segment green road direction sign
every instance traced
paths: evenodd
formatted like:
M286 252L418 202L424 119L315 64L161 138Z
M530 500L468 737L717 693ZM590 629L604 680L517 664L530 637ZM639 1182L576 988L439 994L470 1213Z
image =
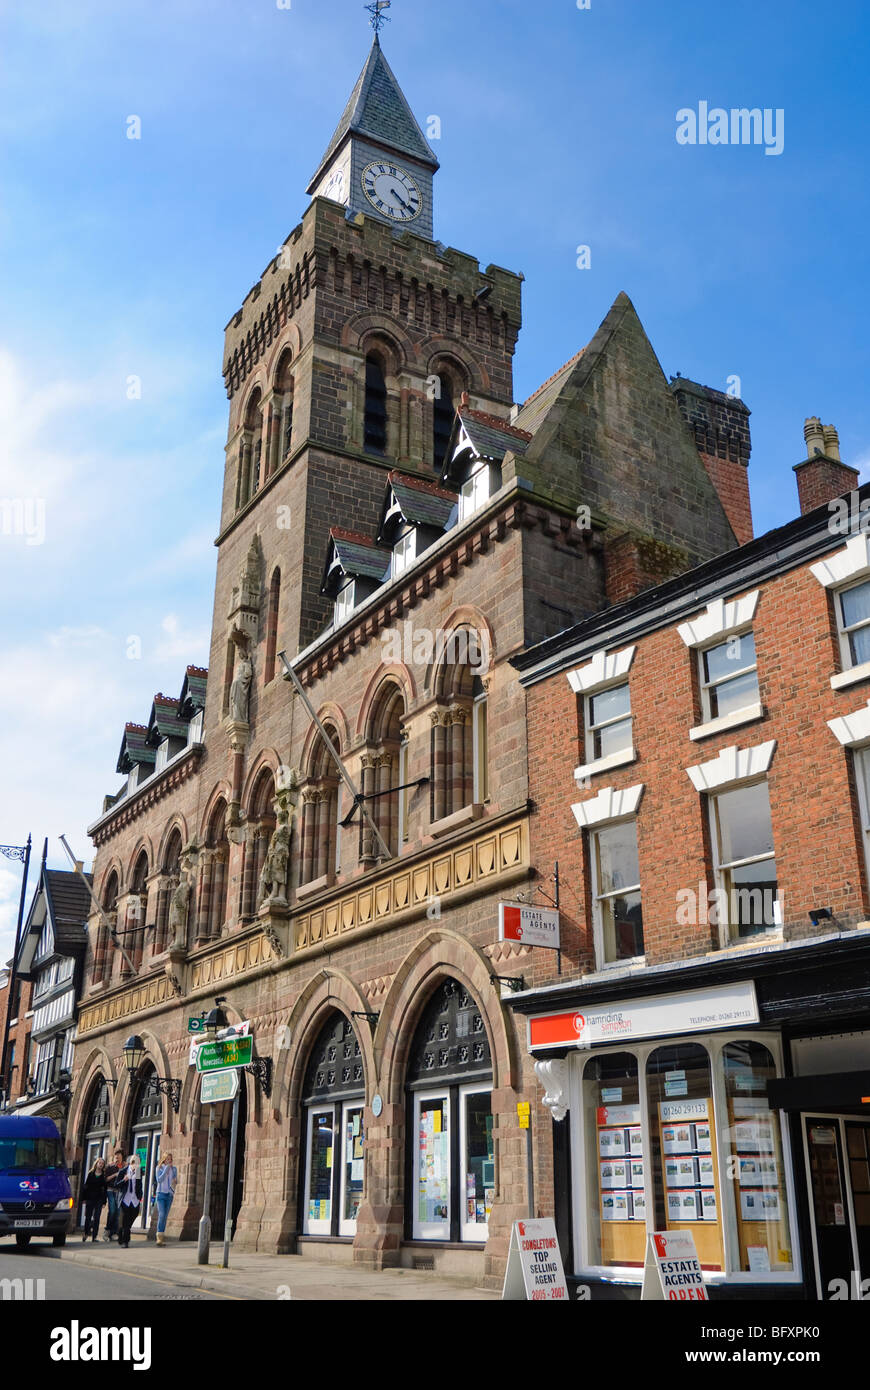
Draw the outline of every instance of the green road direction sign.
M248 1036L217 1041L203 1044L197 1049L196 1066L198 1073L208 1073L251 1065L253 1049L253 1038Z
M235 1099L239 1088L239 1073L237 1069L208 1073L202 1075L200 1099L202 1104L212 1104Z

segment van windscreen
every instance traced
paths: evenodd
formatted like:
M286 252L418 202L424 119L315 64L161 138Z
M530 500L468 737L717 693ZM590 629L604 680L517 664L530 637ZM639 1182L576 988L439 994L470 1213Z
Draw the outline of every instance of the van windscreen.
M0 1174L23 1173L64 1168L63 1150L59 1139L51 1137L0 1137Z

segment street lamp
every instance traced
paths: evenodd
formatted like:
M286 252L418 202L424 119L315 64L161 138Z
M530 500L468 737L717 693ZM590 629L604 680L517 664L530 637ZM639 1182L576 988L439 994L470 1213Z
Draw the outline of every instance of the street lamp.
M123 1051L126 1067L132 1082L136 1077L146 1053L145 1044L139 1035L132 1035L124 1044ZM182 1085L180 1079L159 1077L155 1074L148 1079L159 1093L168 1096L176 1115L179 1110Z
M223 1010L218 1005L209 1012L205 1019L205 1031L210 1041L214 1041L218 1031L228 1027L228 1020Z

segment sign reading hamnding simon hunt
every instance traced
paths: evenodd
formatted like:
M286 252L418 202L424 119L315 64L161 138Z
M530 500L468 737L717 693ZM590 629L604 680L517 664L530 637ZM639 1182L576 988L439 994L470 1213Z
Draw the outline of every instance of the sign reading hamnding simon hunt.
M598 1044L738 1027L759 1023L759 1016L754 982L748 981L670 995L658 995L568 1011L531 1016L528 1021L529 1049L557 1046L587 1047Z

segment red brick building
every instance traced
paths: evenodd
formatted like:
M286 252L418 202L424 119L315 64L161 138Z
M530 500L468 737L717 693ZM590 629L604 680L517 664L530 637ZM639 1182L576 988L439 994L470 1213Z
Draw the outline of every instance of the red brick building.
M630 568L621 601L513 659L528 699L531 859L541 872L558 860L564 973L558 978L551 951L522 966L526 988L511 999L554 1117L554 1205L568 1262L597 1298L639 1294L647 1230L689 1229L718 1296L829 1298L870 1275L870 799L870 555L855 471L840 463L836 432L810 419L805 430L809 457L796 468L802 514L796 521L654 587L644 588ZM698 400L695 387L678 380L671 384L681 403ZM743 525L731 491L728 506L738 535Z

